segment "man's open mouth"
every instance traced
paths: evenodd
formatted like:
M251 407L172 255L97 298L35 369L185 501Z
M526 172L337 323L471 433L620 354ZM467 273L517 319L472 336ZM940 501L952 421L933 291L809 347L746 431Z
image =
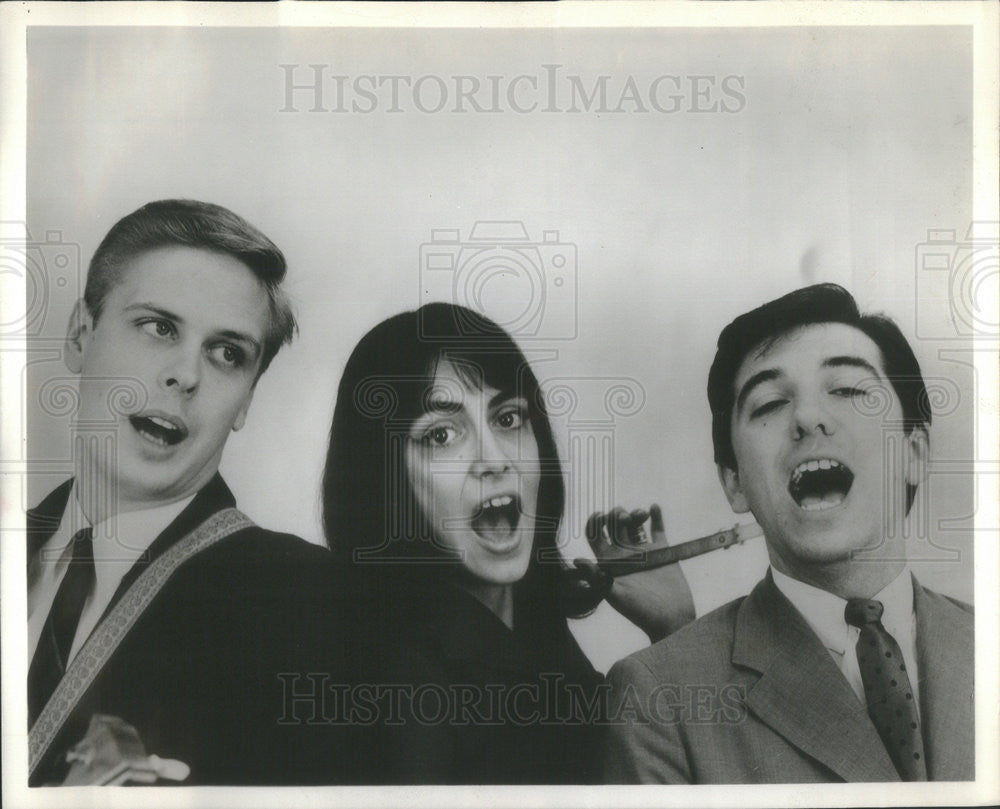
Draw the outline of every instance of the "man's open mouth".
M146 439L155 444L166 447L175 445L184 440L188 433L186 426L181 421L157 414L142 415L138 414L128 417L132 427Z
M802 462L793 470L788 487L789 494L804 511L819 511L835 507L843 502L851 488L854 476L848 467L836 460L824 458Z
M486 540L499 543L507 541L511 539L518 526L521 514L521 507L520 498L515 495L499 495L484 500L473 517L471 523L473 530L480 536Z

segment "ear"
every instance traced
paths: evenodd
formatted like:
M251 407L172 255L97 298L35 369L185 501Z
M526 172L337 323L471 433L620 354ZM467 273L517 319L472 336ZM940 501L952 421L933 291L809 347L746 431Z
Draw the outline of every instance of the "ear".
M719 479L731 507L735 513L746 513L750 510L748 502L741 483L738 471L718 463L717 468Z
M254 395L256 383L251 388L244 402L235 419L231 431L236 432L242 429L245 424L248 412Z
M926 427L922 425L913 428L906 437L905 475L906 483L912 486L918 486L926 479L929 454L929 437Z
M77 302L69 319L65 343L64 361L68 369L75 374L81 373L83 366L86 350L93 336L94 322L85 301L81 298Z

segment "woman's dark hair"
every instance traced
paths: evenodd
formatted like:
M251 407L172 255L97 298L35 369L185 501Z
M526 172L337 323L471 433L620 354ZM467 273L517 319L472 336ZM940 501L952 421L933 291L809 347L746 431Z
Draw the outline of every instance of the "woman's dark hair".
M417 503L408 478L405 455L410 426L424 411L439 361L451 361L466 385L487 386L524 398L538 451L540 472L534 546L526 576L515 587L515 609L535 615L579 615L594 607L594 597L569 584L565 566L555 544L566 495L554 437L536 376L512 337L494 322L462 306L433 303L382 321L361 339L348 361L339 386L323 480L323 525L340 574L355 583L362 582L371 595L390 605L417 587L435 587L454 580L462 568L438 543Z

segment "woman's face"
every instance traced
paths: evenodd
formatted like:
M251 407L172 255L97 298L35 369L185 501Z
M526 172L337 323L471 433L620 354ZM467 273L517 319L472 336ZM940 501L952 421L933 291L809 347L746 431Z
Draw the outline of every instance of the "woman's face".
M523 398L486 386L480 389L463 381L450 361L439 362L425 412L411 425L406 451L407 472L417 503L440 545L458 552L465 570L484 583L502 585L514 583L524 576L530 560L535 533L540 471L537 445L528 416L528 402Z

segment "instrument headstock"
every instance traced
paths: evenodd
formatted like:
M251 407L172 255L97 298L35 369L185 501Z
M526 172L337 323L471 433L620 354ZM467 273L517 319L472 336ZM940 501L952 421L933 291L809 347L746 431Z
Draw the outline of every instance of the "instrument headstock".
M147 755L144 745L136 729L118 717L97 714L92 717L86 736L67 753L66 759L71 765L63 786L103 785L152 784L159 780L182 781L188 777L191 769L181 761L170 759L162 759L155 755Z

